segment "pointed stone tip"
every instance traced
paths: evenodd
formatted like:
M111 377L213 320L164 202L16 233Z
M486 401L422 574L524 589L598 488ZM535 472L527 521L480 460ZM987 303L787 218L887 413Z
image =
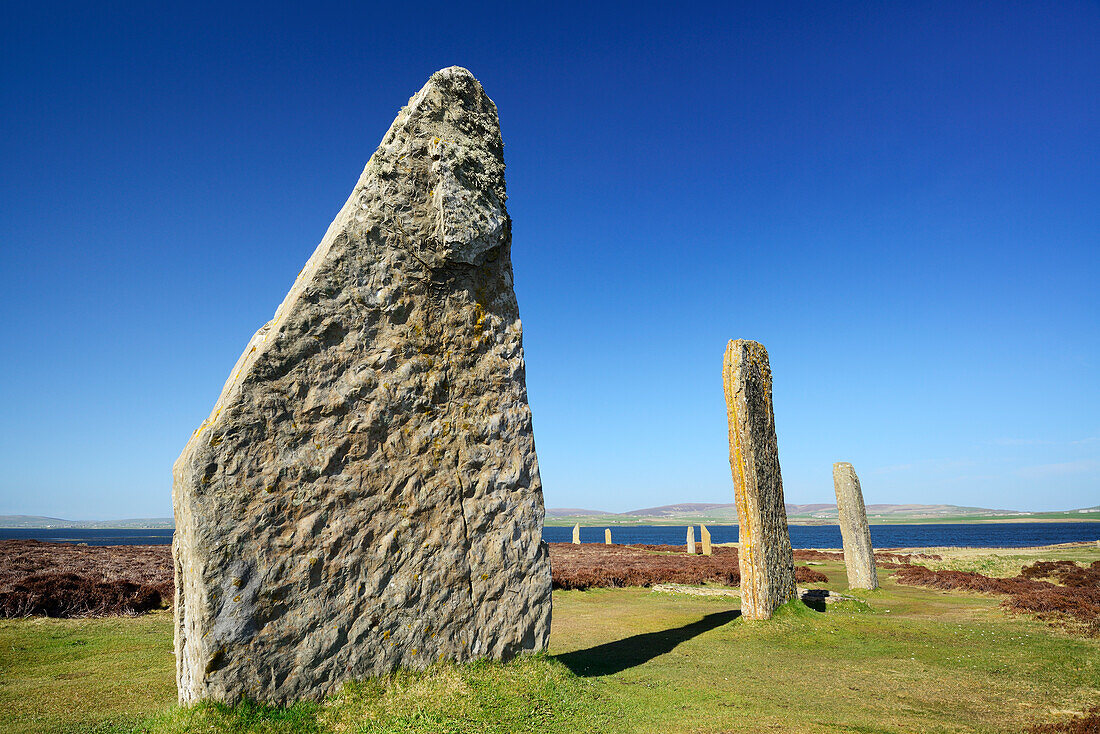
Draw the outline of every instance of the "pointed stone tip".
M436 87L441 89L467 87L471 85L483 95L485 90L475 76L466 68L456 65L441 69L433 73L425 85L425 88Z
M482 85L468 69L457 65L441 69L432 74L426 83L410 100L409 105L410 109L416 109L426 100L435 100L431 105L437 108L455 106L476 110L491 109L495 112L495 105L486 93Z
M834 466L834 468L846 467L850 467L853 465L849 462L835 462L833 466Z
M471 79L476 79L472 73L464 67L454 65L439 70L433 74L431 78L434 79L438 77L442 78L467 77Z

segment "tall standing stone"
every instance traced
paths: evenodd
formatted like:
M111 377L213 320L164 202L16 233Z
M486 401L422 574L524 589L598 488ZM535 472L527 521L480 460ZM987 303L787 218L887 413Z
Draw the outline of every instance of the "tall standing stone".
M605 528L605 545L612 545L612 536L610 528Z
M580 537L580 530L579 523L574 526L572 533L572 544L581 544Z
M688 526L686 534L686 552L690 555L695 555L696 551L694 533L694 526Z
M745 340L729 341L725 355L723 372L729 428L730 459L739 521L739 556L742 615L748 619L769 619L776 608L794 598L796 592L793 557L786 517L772 403L772 379L766 350L757 342Z
M547 547L541 541L543 499L526 391L520 320L513 285L502 144L496 107L470 72L453 66L436 73L400 112L345 203L271 320L247 343L210 415L195 432L174 467L177 682L180 702L249 698L272 703L319 698L351 679L387 673L398 667L423 668L441 659L503 658L546 648L551 612L551 582Z
M712 550L711 535L706 526L701 524L700 527L700 534L702 546L702 554L706 556L712 555Z
M869 528L860 483L852 465L846 462L839 462L833 464L833 475L847 576L850 589L878 589L877 573Z

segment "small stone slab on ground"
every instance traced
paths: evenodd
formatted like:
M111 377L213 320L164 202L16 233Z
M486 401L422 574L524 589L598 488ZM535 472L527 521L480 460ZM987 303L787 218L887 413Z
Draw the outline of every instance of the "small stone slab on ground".
M651 587L652 591L656 593L672 593L696 596L715 596L740 597L740 590L731 588L693 586L678 584L657 584ZM797 588L797 594L802 601L821 601L827 603L831 603L841 600L856 600L855 597L847 596L825 589L811 589Z

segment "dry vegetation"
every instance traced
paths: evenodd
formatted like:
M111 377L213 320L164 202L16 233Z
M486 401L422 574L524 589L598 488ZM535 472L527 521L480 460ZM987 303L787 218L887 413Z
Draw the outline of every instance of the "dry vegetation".
M1100 636L1100 560L1085 567L1071 560L1056 561L1039 561L1023 567L1018 576L1009 578L989 577L976 572L945 569L933 570L923 566L908 564L900 566L893 577L899 583L931 588L1008 595L1002 605L1011 612L1030 613L1043 620L1094 636ZM1057 583L1041 579L1053 578Z
M0 540L0 617L43 615L54 617L71 617L136 614L170 604L174 593L170 546L83 546L27 540Z
M550 543L553 584L555 589L582 589L606 587L650 586L661 583L693 584L714 583L730 586L738 586L740 579L737 548L716 545L711 556L687 555L683 546L657 545L618 545ZM800 566L795 568L798 583L821 583L829 581L827 576L806 566ZM798 560L800 551L795 551Z
M1100 706L1090 708L1081 716L1074 716L1066 720L1055 723L1047 723L1031 727L1027 730L1033 734L1100 734Z
M171 604L174 589L169 546L85 546L24 540L0 541L0 618L39 615L69 617L135 614ZM882 551L875 554L879 567L896 569L896 582L930 588L1006 595L1003 606L1011 612L1032 614L1041 619L1092 636L1100 635L1100 561L1085 566L1069 560L1039 561L1023 566L1019 574L1008 578L992 577L973 571L929 567L917 563L942 561L941 555ZM649 545L626 546L622 545L551 543L553 588L566 590L611 587L646 587L661 583L739 585L740 578L736 547L715 546L711 556L685 554L683 546ZM796 550L796 562L843 561L842 553L816 550ZM796 580L803 584L828 582L827 576L805 565L796 567Z
M170 546L84 546L34 541L0 541L0 617L43 615L54 617L96 616L138 613L171 604L174 588ZM736 548L716 547L712 556L687 556L682 546L638 546L550 543L554 589L584 589L598 587L650 586L659 583L703 584L708 582L736 586L740 579ZM796 579L801 583L827 582L826 575L802 565L796 568Z
M888 568L896 568L903 564L933 560L942 560L942 556L935 554L909 553L899 553L891 551L875 551L874 556L878 566ZM796 549L794 555L796 560L807 561L836 561L843 562L844 557L842 552L807 549L800 550Z

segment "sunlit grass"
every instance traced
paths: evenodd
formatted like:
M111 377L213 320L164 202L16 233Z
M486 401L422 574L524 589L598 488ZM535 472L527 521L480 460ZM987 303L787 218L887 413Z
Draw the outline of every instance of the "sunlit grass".
M1074 637L1025 617L1013 617L1000 608L998 598L894 585L888 571L879 571L885 588L874 592L846 592L842 565L831 561L818 567L830 576L828 587L856 596L859 600L829 605L823 614L795 604L766 623L737 619L738 599L659 594L640 588L555 592L551 653L499 664L444 665L351 684L323 703L274 708L249 703L176 708L169 614L110 620L17 620L0 623L0 732L144 732L166 734L206 732L499 732L1017 731L1032 723L1053 720L1100 703L1100 641Z

